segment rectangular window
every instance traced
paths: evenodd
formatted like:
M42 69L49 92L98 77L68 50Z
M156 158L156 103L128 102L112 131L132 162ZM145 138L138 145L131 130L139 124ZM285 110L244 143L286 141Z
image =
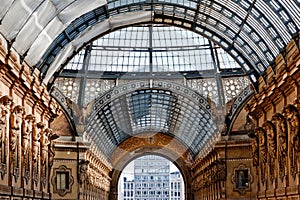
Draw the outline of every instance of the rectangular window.
M57 190L64 190L69 189L69 172L57 172L56 176L57 180Z
M248 170L237 170L236 178L237 178L236 186L238 186L235 188L244 188L249 186L248 179Z

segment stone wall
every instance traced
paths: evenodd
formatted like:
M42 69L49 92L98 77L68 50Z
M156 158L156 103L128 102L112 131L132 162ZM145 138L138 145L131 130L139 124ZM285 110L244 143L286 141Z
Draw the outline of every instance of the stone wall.
M245 136L240 136L236 137L223 137L221 141L218 142L213 150L204 158L196 160L192 167L193 177L193 183L192 185L194 193L194 200L208 199L212 200L223 199L256 199L256 187L255 183L256 175L255 170L252 166L251 147L249 138ZM242 180L240 176L245 177ZM241 185L240 181L244 181Z
M111 171L111 167L94 152L92 147L87 143L83 143L79 136L76 141L71 137L61 137L60 140L55 142L55 149L56 155L54 160L53 169L50 176L52 200L56 200L60 199L67 200L94 199L107 200L110 186L110 181L109 172ZM65 174L67 181L65 181L67 187L61 188L61 174Z
M50 122L57 116L58 106L49 95L45 87L39 81L35 73L31 74L30 68L24 64L13 50L8 50L2 40L0 43L0 199L50 199L49 186L49 175L53 161L54 154L53 147L53 140L58 137L50 128Z

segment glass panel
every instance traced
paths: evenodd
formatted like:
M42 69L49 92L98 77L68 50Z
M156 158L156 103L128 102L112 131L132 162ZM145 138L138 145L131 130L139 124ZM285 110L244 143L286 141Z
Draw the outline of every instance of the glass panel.
M291 16L296 24L299 30L300 26L300 6L299 8L300 1L298 0L298 6L297 3L295 1L291 0L287 0L283 1L280 1L280 2L287 11Z
M68 182L69 174L68 172L57 172L57 177L56 175L57 181L57 190L64 190L69 188Z
M64 24L68 24L80 16L104 4L105 2L106 1L94 0L78 0L73 3L60 12L59 17L63 22Z
M33 66L38 63L47 49L52 43L56 37L60 34L65 27L62 23L58 18L54 18L45 28L39 35L35 40L28 52L28 54L25 59L28 63L29 65Z
M197 34L187 30L175 27L163 26L140 26L138 27L131 27L122 29L107 35L97 40L93 44L89 66L89 70L94 71L130 72L166 72L193 71L214 70L214 65L208 40ZM217 46L212 47L218 50L221 68L240 68L240 66L224 51Z
M287 44L290 40L291 39L291 35L286 31L286 27L284 23L281 18L277 15L276 10L273 10L272 7L269 6L267 2L263 1L257 1L255 4L258 9L267 17L265 18L271 19L274 27L280 34L283 39L285 44Z
M77 0L63 0L65 1L57 0L52 0L51 2L54 4L58 11L60 11L64 9L69 6L69 5L75 1Z
M50 1L46 1L41 5L40 5L38 9L35 13L35 14L30 16L30 17L24 26L20 31L18 35L15 43L14 46L18 52L22 54L26 52L30 47L37 37L42 31L45 26L52 20L55 15L56 11L56 9Z
M83 69L83 65L84 55L86 50L84 50L86 49L82 50L77 54L73 57L73 58L68 64L65 68L66 69L77 70L81 70Z
M6 13L8 9L9 9L11 4L12 4L14 0L4 0L6 1L2 1L0 5L0 19L2 19L2 18Z
M237 170L236 173L237 180L236 184L236 188L246 188L244 187L248 188L249 186L248 171L249 170Z
M40 1L23 0L21 1L14 1L10 8L4 17L1 21L0 32L5 35L8 40L10 40L14 39L28 19L28 18L40 4ZM2 3L4 1L1 1L1 5Z

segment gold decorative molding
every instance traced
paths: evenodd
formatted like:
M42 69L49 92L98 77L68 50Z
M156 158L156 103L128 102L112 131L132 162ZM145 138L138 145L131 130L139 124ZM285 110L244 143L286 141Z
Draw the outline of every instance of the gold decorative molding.
M165 134L161 133L155 133L157 134L149 133L143 133L129 138L120 144L112 154L109 159L109 160L114 167L117 162L123 158L127 153L139 155L146 154L152 152L156 150L162 149L166 149L168 151L172 152L187 163L189 166L192 162L192 158L191 155L186 147L182 144L175 138Z

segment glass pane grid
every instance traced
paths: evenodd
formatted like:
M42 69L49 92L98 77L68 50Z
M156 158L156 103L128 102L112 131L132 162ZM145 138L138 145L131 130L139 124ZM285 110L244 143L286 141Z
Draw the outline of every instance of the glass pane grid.
M240 68L240 65L227 53L222 49L221 48L217 48L217 53L219 61L219 65L221 69L233 69Z
M89 70L94 71L130 72L167 72L190 71L214 70L214 65L208 40L201 36L193 32L183 29L175 27L156 25L158 26L144 26L130 27L119 30L105 36L97 40L93 43L93 47L89 64ZM218 50L219 54L221 54L223 59L221 59L223 68L230 68L228 67L239 68L237 64L233 65L233 60L229 57L225 58L225 51ZM220 47L214 46L215 49Z
M85 50L86 49L82 50L77 54L74 57L68 64L64 69L77 70L81 70L83 66L84 54Z

